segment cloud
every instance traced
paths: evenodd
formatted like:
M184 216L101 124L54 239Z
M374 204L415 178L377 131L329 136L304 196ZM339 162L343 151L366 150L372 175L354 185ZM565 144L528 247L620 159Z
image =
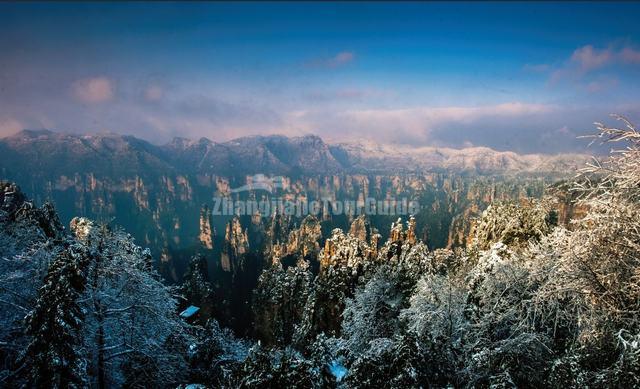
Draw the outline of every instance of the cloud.
M542 113L549 112L555 108L553 106L538 104L530 104L518 102L510 102L501 104L489 106L469 107L454 106L444 107L422 107L402 109L382 110L367 110L351 111L347 113L354 119L359 121L382 122L393 122L400 123L405 122L408 127L415 123L419 123L420 127L426 124L435 124L445 122L469 122L483 117L492 116L510 116L510 117L535 113Z
M619 54L620 59L625 63L632 64L640 64L640 51L634 49L630 47L624 47Z
M75 97L81 102L94 104L101 103L111 100L114 95L114 87L112 82L106 77L94 77L96 78L91 78L79 80L73 83L72 87L72 91Z
M601 92L607 90L615 88L619 84L618 79L614 78L599 78L601 79L591 81L586 84L585 88L588 92L593 93Z
M432 140L431 136L435 130L451 129L462 126L487 126L483 121L506 121L513 123L526 116L547 114L556 110L556 106L516 102L510 102L502 104L470 107L460 106L434 107L427 106L393 109L373 109L347 110L339 112L315 111L297 111L289 113L284 120L288 127L287 132L293 129L300 131L328 134L330 138L341 138L350 137L355 140L365 137L375 139L380 142L427 144Z
M310 101L317 102L332 102L337 101L341 102L348 101L360 101L372 99L376 99L395 96L395 92L391 90L386 90L374 88L370 88L344 87L345 88L329 89L313 90L303 94L304 98Z
M352 52L344 51L337 54L332 58L327 61L327 65L331 67L335 67L343 65L353 61L355 58L355 54Z
M0 137L10 136L24 129L24 127L22 123L12 118L5 119L0 119Z
M597 48L592 45L588 44L574 50L570 57L561 64L553 69L549 79L550 84L554 84L566 79L577 81L588 74L597 70L603 70L606 68L617 65L636 65L640 64L640 51L628 45L622 46L612 44L605 48ZM583 87L588 90L593 91L602 89L599 82L592 82Z
M596 49L591 45L586 45L575 50L571 56L570 60L578 65L581 71L586 72L602 67L611 63L614 59L614 54L611 48L603 49Z
M351 51L342 51L333 56L329 58L323 58L310 61L307 65L311 67L334 68L340 67L354 61L356 57L355 53Z
M160 86L156 85L151 85L146 88L144 92L144 96L147 101L158 101L162 99L164 95L164 91Z
M455 147L482 146L500 150L527 153L597 152L598 150L586 149L589 142L576 137L593 133L593 122L606 118L609 113L617 112L631 118L638 117L640 111L636 105L625 108L615 104L599 103L593 106L537 104L519 101L513 101L500 104L476 106L448 106L438 107L424 106L390 109L345 109L341 111L319 108L304 109L289 112L283 116L284 128L278 128L277 132L291 135L306 133L314 133L331 142L359 142L365 139L384 144L399 144L415 146Z
M165 139L175 136L182 136L196 138L204 136L217 140L224 140L247 135L272 133L276 127L281 124L279 114L268 107L253 101L236 101L224 100L210 94L192 94L175 99L161 99L155 104L148 104L140 106L134 105L130 108L132 120L141 121L140 127L147 128L150 133L155 131ZM158 136L154 140L159 141Z

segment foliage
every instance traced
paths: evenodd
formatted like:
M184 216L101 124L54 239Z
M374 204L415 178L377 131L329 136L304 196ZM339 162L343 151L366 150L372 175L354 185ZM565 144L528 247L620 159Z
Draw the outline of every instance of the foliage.
M557 223L557 212L551 208L551 203L547 200L528 199L518 204L511 202L501 202L490 205L483 213L475 228L474 244L484 251L493 244L499 242L513 246L526 245L533 240L539 241L541 237L549 233Z
M88 253L81 247L72 246L56 257L51 264L43 285L40 289L35 307L26 317L26 334L32 338L23 355L23 363L29 368L27 381L33 386L58 388L79 387L84 386L86 362L83 356L80 330L83 325L84 315L78 301L86 286L86 280L82 272L88 261Z
M369 388L446 387L639 387L640 377L640 134L623 118L624 129L599 126L601 140L628 144L605 159L588 165L572 186L584 213L567 225L558 225L557 204L552 198L491 205L476 225L474 243L468 250L431 250L415 236L415 220L410 218L407 231L400 220L391 225L389 241L380 246L335 229L318 256L319 271L315 274L306 259L286 268L276 261L261 273L251 302L256 340L240 339L213 320L186 323L179 318L175 289L163 284L151 266L151 256L122 231L79 218L72 223L73 236L65 236L50 208L33 209L10 187L6 187L0 218L0 255L1 352L8 359L24 349L20 363L4 363L1 384L64 387L83 386L174 387L189 381L202 385L225 388L338 387ZM208 280L205 258L194 257L181 290L187 300L215 310L215 295Z

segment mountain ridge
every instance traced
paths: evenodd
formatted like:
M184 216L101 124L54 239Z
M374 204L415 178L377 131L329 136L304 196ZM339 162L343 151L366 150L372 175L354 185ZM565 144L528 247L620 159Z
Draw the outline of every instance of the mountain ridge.
M574 171L589 159L586 154L521 154L511 151L499 151L486 147L453 148L430 146L417 147L379 144L368 141L358 142L327 143L316 134L292 137L281 135L259 135L238 138L223 142L216 142L204 137L197 140L177 136L163 145L156 145L135 136L110 133L88 134L75 134L46 130L24 130L18 133L0 139L1 162L5 164L11 162L7 158L20 159L21 154L28 158L24 163L28 166L42 160L45 155L54 160L71 158L79 166L94 166L100 158L112 164L114 172L150 168L171 171L224 175L271 174L275 175L392 172L412 173L426 171L451 171L485 175L497 174L544 173L564 173Z

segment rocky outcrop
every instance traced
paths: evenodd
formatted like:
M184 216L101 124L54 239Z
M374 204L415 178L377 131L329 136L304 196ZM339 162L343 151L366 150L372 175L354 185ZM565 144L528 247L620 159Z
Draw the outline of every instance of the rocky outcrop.
M214 233L211 227L211 212L206 204L202 209L200 216L199 227L199 234L198 238L200 242L205 249L212 250L213 246Z
M25 195L24 195L16 184L7 182L0 182L0 209L6 213L7 215L11 215L16 213L18 209L26 205L27 200Z
M366 215L361 215L354 219L349 228L349 234L364 242L368 243L370 252L369 257L374 258L376 257L378 253L379 243L381 236L376 228L372 226Z
M243 256L249 251L249 243L247 235L247 231L242 229L239 218L235 217L227 223L225 233L225 239L220 261L221 267L225 272L230 272L234 273L242 268Z
M372 236L378 233L376 229L372 227L369 221L365 215L361 215L354 219L350 226L349 234L365 242L370 241Z
M365 262L374 258L376 253L376 249L372 249L368 242L362 240L350 234L346 234L340 229L334 229L330 238L325 241L325 245L319 256L321 274L336 266L352 268L356 268Z
M289 234L294 227L291 217L280 213L274 213L267 222L267 226L265 228L265 246L263 252L265 258L270 258L270 263L274 264L278 264L283 256L287 255L287 243Z
M554 204L554 209L556 210L558 218L558 224L566 227L570 229L572 228L571 220L583 218L588 213L588 208L583 204L577 201L578 197L577 194L571 191L569 185L566 183L559 183L549 188L549 195Z
M20 182L38 203L50 198L55 203L64 223L79 214L97 220L112 220L126 229L172 271L162 273L176 283L186 268L188 259L200 249L210 251L210 260L229 268L230 250L221 258L223 238L215 236L215 228L226 233L226 226L203 215L200 205L206 203L213 209L212 199L272 199L276 197L296 201L315 201L323 199L358 201L406 198L416 200L422 208L415 216L415 237L426 238L431 248L464 246L473 220L490 202L510 199L517 200L524 196L541 197L547 184L557 177L553 163L541 164L545 157L526 157L520 164L518 155L492 159L492 150L445 151L418 153L403 149L397 156L392 149L349 148L343 145L329 146L317 137L254 137L219 143L204 139L193 141L178 139L168 145L159 147L133 137L112 134L90 135L73 135L47 131L26 131L0 140L0 175ZM369 221L369 228L353 214L335 215L327 202L321 202L322 213L317 215L322 236L318 239L302 222L303 216L275 218L253 214L250 221L242 220L249 229L249 240L259 240L252 248L268 264L272 258L283 258L291 255L314 256L316 240L321 249L333 226L338 226L346 230L355 221L351 234L368 243L375 254L372 229L376 226L385 240L389 235L388 227L398 215L378 216ZM563 221L578 211L568 201L558 214ZM269 184L268 189L250 189L258 174ZM534 175L515 176L511 169L522 169ZM468 167L464 175L458 174L457 161ZM479 171L473 171L475 157L488 161L477 164ZM549 175L540 175L542 167L549 168ZM460 152L465 158L455 158Z
M31 229L45 238L60 238L64 233L64 228L52 204L47 202L40 207L36 207L32 201L28 200L26 196L15 183L0 181L0 225L3 225L5 229L9 230L15 228L22 229L26 228Z
M398 217L398 220L392 224L390 234L389 241L392 242L415 244L417 240L416 235L416 222L415 217L411 216L407 222L407 226L406 230L403 228L402 219Z
M309 215L302 220L299 228L294 228L288 235L287 241L282 244L276 244L276 250L280 258L287 256L294 256L303 259L315 261L320 250L320 246L319 242L322 236L320 223L316 217Z

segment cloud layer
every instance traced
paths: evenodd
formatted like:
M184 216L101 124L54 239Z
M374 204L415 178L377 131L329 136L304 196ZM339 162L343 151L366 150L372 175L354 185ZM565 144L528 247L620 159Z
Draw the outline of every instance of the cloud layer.
M6 118L4 119L0 118L0 137L3 137L7 136L12 135L24 129L24 125L17 120L10 118Z
M194 138L205 137L220 141L251 135L281 134L294 136L312 133L334 142L369 140L378 142L420 146L431 145L458 147L473 145L522 152L541 152L584 151L584 144L576 140L576 136L592 132L592 121L601 120L613 112L634 116L640 113L640 105L630 101L626 107L603 100L595 104L569 104L561 99L535 98L525 94L497 95L498 86L488 85L478 91L480 97L459 102L423 87L398 89L395 83L375 84L376 76L355 80L350 75L355 69L333 70L354 62L357 58L353 51L344 50L308 63L293 60L286 72L298 72L298 78L279 80L261 85L254 82L222 83L231 87L223 88L214 83L186 82L179 78L171 79L156 75L125 76L96 71L93 76L79 78L71 71L64 77L46 79L40 84L33 81L43 79L20 69L15 77L7 76L0 93L0 136L6 136L25 128L46 128L75 132L111 131L136 135L156 143L163 143L175 136ZM548 88L548 80L555 77L574 88L577 95L601 94L621 89L620 82L610 70L619 67L635 68L640 62L640 52L631 45L608 46L584 45L567 52L556 64L519 65L517 71L536 79L540 88ZM472 93L466 84L454 89L447 83L452 95L465 98ZM312 75L323 82L307 83Z
M553 69L550 78L550 83L555 84L564 80L578 80L583 78L591 73L615 66L625 66L640 65L640 51L629 45L619 46L612 44L606 47L598 48L593 45L589 44L580 47L574 50L570 57L559 66L554 67L547 64L538 65L538 69L542 69L543 65L547 69ZM594 88L598 91L602 88ZM609 80L615 79L610 76Z
M105 77L96 77L76 81L72 86L72 91L75 97L81 102L93 104L102 103L111 100L114 95L114 87L112 81Z

